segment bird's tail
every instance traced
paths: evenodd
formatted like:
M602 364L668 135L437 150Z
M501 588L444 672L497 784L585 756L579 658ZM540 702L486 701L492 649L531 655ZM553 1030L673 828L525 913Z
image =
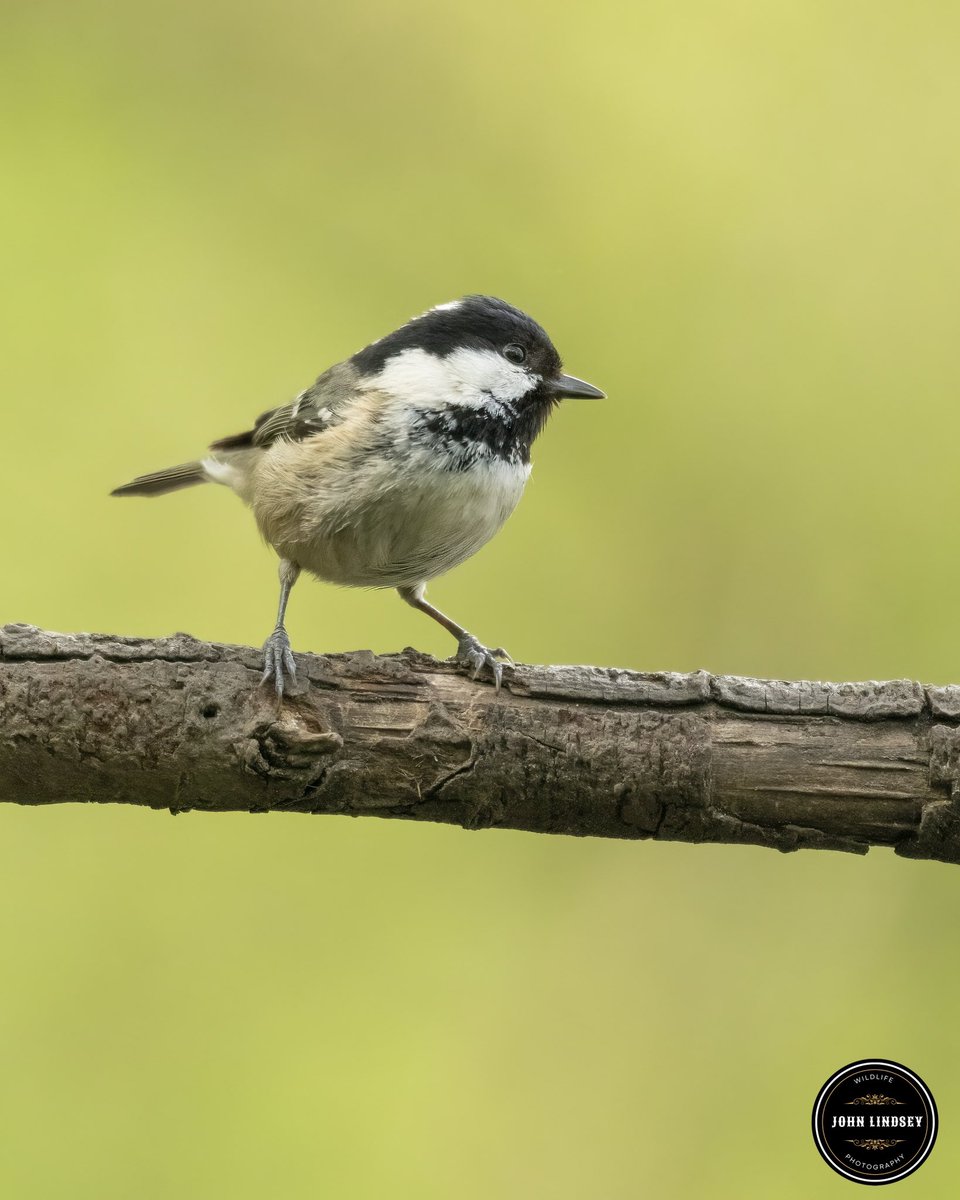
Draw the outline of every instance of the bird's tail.
M138 477L112 491L110 495L119 496L135 495L140 496L157 496L206 482L210 479L201 462L195 461Z

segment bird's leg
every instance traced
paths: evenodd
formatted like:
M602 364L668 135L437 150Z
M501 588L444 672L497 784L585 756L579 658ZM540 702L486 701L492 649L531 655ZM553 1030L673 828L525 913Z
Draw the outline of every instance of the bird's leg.
M456 662L471 671L471 677L476 679L484 666L490 667L496 689L500 690L502 679L502 666L498 659L514 662L503 648L490 649L481 644L474 636L424 599L426 584L420 584L415 586L398 588L398 593L405 602L434 619L456 638L458 646Z
M281 588L276 627L264 645L264 668L261 683L273 680L278 699L281 702L284 691L284 676L288 676L291 683L295 680L296 668L288 636L284 624L285 611L291 590L300 573L300 566L289 560L281 559L279 567L279 576Z

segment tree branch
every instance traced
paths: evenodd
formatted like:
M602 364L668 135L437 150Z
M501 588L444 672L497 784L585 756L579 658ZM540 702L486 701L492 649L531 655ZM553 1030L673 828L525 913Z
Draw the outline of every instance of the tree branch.
M159 640L49 633L22 624L0 628L0 801L29 804L81 801L129 803L171 810L272 810L394 817L565 834L757 844L785 850L807 847L865 853L869 845L889 845L905 856L960 862L960 687L928 687L912 682L826 684L578 667L507 667L503 691L465 679L453 666L417 653L297 656L299 689L279 710L272 692L258 686L261 653L251 648L204 643L182 634Z

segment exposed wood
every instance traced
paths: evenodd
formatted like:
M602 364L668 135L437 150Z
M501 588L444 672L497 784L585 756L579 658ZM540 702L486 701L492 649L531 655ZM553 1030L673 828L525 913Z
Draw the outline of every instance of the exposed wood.
M960 687L928 687L908 681L828 684L578 667L507 667L502 692L467 679L452 666L409 650L399 655L298 655L299 690L278 710L272 691L259 687L260 651L205 643L181 634L159 640L49 633L23 624L0 628L0 801L31 805L71 801L128 803L168 809L288 811L394 817L578 835L759 844L785 850L807 847L865 852L870 845L888 845L907 856L960 862L957 785L960 768Z

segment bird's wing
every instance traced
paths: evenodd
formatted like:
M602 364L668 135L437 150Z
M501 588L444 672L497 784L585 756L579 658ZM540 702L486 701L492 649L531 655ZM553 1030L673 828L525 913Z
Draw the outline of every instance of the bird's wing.
M342 421L355 398L356 369L346 363L341 363L329 369L290 403L268 411L259 416L250 430L215 441L210 446L210 450L231 450L249 448L266 448L278 440L299 441L323 432Z

